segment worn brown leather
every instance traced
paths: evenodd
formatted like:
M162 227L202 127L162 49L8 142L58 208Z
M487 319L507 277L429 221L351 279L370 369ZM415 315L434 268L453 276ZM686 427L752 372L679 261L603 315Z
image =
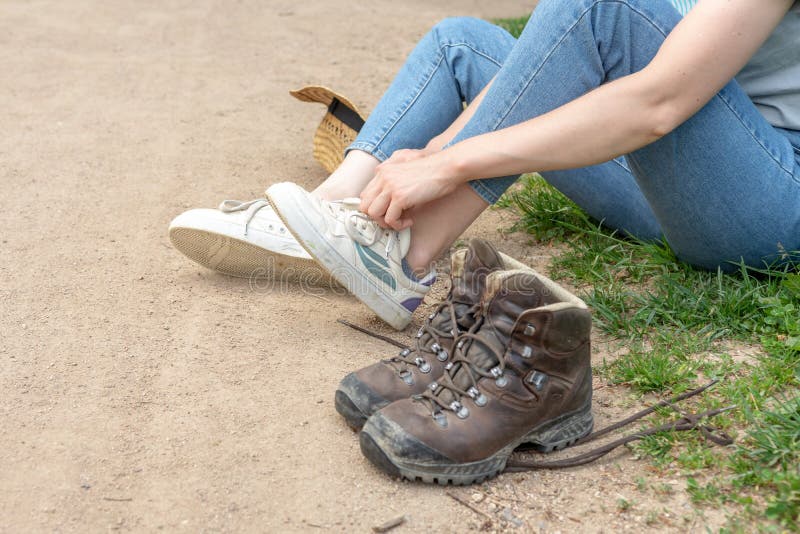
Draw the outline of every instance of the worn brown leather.
M455 252L451 261L451 288L445 300L426 321L409 349L396 357L379 361L357 371L343 380L339 388L359 410L372 412L365 406L377 403L384 405L389 402L423 392L444 370L444 366L450 358L454 337L472 327L484 287L486 278L489 273L506 268L505 262L491 244L483 240L473 238L467 249ZM434 343L447 353L444 361L437 356ZM420 365L413 363L418 357L424 364ZM453 316L457 324L453 326Z
M417 398L397 401L382 409L379 413L400 427L406 434L455 463L473 462L490 456L544 423L579 410L586 410L591 401L590 333L591 315L582 302L564 302L532 272L515 271L491 275L487 284L497 286L485 297L475 333L462 335L457 342L463 346L454 355L455 364L439 381L454 387L440 387ZM457 391L465 392L474 385L489 401L483 406L477 405L474 399ZM465 419L459 418L450 404L456 400L470 412ZM495 367L503 368L502 378L508 382L501 387L489 371ZM442 413L447 421L445 427L441 423Z

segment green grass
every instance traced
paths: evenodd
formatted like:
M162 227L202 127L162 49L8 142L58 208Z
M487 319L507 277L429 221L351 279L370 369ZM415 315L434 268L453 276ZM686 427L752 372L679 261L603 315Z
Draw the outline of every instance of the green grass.
M528 21L529 16L525 16L523 17L495 19L493 22L507 30L515 37L519 37L521 33Z
M789 266L753 270L739 264L732 274L702 271L680 262L666 243L641 243L606 229L536 175L530 175L501 199L500 207L516 211L520 217L512 230L528 233L534 241L560 243L559 252L551 261L550 275L575 287L592 309L595 326L612 347L617 346L621 355L595 369L609 384L624 385L639 394L654 394L665 397L691 389L714 377L722 382L691 404L698 410L736 404L737 409L713 421L737 438L733 448L709 447L697 433L664 433L652 436L632 446L638 455L650 458L656 468L685 475L688 495L697 506L724 506L729 515L731 531L756 524L760 530L798 530L800 505L800 275ZM735 359L730 352L732 345L747 349L754 356ZM664 408L654 415L656 422L674 418L673 411Z

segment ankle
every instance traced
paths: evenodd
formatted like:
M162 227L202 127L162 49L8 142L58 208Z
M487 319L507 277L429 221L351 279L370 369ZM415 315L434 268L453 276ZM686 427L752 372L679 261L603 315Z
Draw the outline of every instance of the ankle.
M417 279L423 279L430 273L433 268L433 261L436 255L424 250L419 246L415 246L412 241L412 244L404 260L410 270Z
M325 200L333 200L351 197L357 197L374 176L375 170L380 161L372 155L360 150L351 150L336 170L321 184L312 192L317 196Z

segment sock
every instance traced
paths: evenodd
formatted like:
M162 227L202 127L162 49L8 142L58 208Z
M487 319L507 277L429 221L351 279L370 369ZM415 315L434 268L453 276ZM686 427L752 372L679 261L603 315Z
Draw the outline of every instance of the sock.
M416 276L411 268L404 258L401 263L402 268L405 275L414 282L422 284L427 286L431 286L436 280L436 273L432 270L421 278Z

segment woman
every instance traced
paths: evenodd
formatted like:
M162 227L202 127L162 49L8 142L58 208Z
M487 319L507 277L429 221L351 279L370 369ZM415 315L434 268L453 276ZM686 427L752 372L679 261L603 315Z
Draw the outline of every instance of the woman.
M431 263L523 172L537 171L595 218L643 240L665 237L680 259L704 268L728 270L735 261L760 266L800 247L800 2L789 0L702 0L682 19L688 0L541 0L518 41L500 28L475 19L449 19L437 25L417 46L333 174L310 195L292 184L276 184L267 193L281 220L263 203L246 215L277 228L275 245L263 240L256 247L280 255L277 238L292 242L281 221L311 254L390 324L402 329L432 281Z

